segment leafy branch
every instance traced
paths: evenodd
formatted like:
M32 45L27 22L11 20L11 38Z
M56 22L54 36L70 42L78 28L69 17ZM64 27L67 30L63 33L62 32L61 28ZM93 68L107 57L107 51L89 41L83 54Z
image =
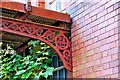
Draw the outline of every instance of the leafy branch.
M33 45L29 47L29 51L30 55L27 55L23 57L23 56L18 53L12 48L8 45L7 44L6 49L0 49L0 65L1 63L0 72L0 78L3 78L3 80L9 79L11 80L26 79L30 78L28 79L43 78L48 78L51 74L52 76L54 68L52 67L51 66L52 60L52 56L56 54L55 53L50 46L46 45L46 44L41 42L37 40L35 41L31 41L27 44L29 45Z

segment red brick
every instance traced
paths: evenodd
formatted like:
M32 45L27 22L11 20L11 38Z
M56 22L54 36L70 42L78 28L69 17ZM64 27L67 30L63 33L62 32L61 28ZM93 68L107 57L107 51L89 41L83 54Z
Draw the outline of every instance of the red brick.
M73 70L74 74L78 69L78 66L74 67L73 66Z
M91 67L89 68L88 69L88 73L92 73L93 72L93 68Z
M101 11L101 12L97 14L97 18L99 18L105 15L106 13L107 15L107 10L105 10Z
M106 32L105 28L103 28L100 30L100 34L102 34Z
M86 54L85 52L86 56L90 56L94 54L94 50L89 50L91 51L87 51Z
M109 54L107 53L109 52L105 51L103 53L102 51L102 56L105 57Z
M93 69L95 72L98 71L104 70L103 69L103 65L96 65L98 66L94 66Z
M118 48L116 47L114 48L113 48L109 50L108 51L108 55L112 55L118 53Z
M110 49L116 47L117 45L115 41L110 43L109 42L109 47Z
M110 67L117 67L119 65L119 61L117 60L113 60L115 61L110 62Z
M109 44L107 44L100 47L100 52L101 52L105 51L109 49Z
M101 46L107 44L107 39L104 39L100 41Z
M105 57L101 59L101 63L106 63L111 61L111 56L106 56L108 57Z
M94 54L92 57L93 60L98 59L102 57L102 54L100 53L96 53L98 54Z
M119 47L119 40L117 40L116 43L116 47Z
M79 46L79 48L83 48L84 47L84 43L80 43Z
M114 10L118 9L120 7L119 4L120 3L115 3L117 4L114 4L113 8L114 6Z
M94 48L94 53L97 54L95 53L100 53L100 48L98 47L99 48Z
M100 40L104 39L108 37L108 32L105 33L99 36L99 40Z
M96 9L96 5L93 5L91 8L92 11Z
M73 67L77 66L77 62L75 60L73 63Z
M76 56L76 52L74 52L76 51L72 52L72 57L75 57Z
M104 65L103 63L104 69L106 69L110 68L110 64L109 63L105 63Z
M107 33L109 33L109 36L111 36L115 34L115 30L113 30L115 29L111 30Z
M80 76L79 75L79 71L77 71L76 77Z
M94 65L99 65L101 63L100 60L101 59L96 59L98 60L94 60Z
M100 42L97 42L93 44L94 49L95 48L100 47Z
M102 76L101 71L97 71L96 74L97 77L101 76L101 74Z
M92 57L90 56L87 57L87 62L92 61Z
M99 22L102 23L104 20L105 22L105 16L101 16L103 17L99 18Z
M105 10L105 6L103 5L98 8L100 13L102 11Z
M110 25L106 27L106 31L112 30L113 29L117 27L118 26L118 22L115 22Z
M119 16L118 14L120 14L119 9L120 11L120 8L119 8L115 10L116 14L115 17L117 14L119 18Z
M115 21L114 18L115 17L111 18L108 20L108 24L110 24L114 22Z
M118 67L117 61L118 59L118 45L119 47L118 35L120 31L120 30L118 30L119 17L118 13L119 13L118 5L117 4L119 3L114 3L118 1L103 0L93 4L91 2L89 6L86 2L86 4L82 6L80 6L82 4L79 1L73 4L74 5L72 10L75 10L70 13L72 13L71 18L73 18L72 31L71 30L72 34L71 36L72 38L72 53L73 59L72 57L73 63L73 77L80 78L82 77L85 78L93 77L105 78L117 77L118 71L116 67ZM76 3L77 3L77 8L79 8L78 11L75 7L76 7ZM79 5L78 2L79 2L81 4ZM75 2L74 0L73 2ZM91 6L93 7L90 7Z
M95 32L94 31L94 35L95 37L100 35L100 31L99 30Z
M92 21L96 20L97 18L96 14L95 16L92 17Z
M103 23L98 24L98 28L99 30L105 27L105 22L101 22ZM106 20L106 22L107 22L107 21ZM107 24L106 23L106 25L107 25Z
M84 69L83 72L83 74L88 74L88 69Z
M118 27L113 30L115 30L115 34L118 34L120 32Z
M111 18L116 15L116 11L114 11L106 15L105 16L105 20L107 20Z
M95 26L92 28L92 32L96 32L98 30L98 26Z
M95 72L92 73L88 74L87 73L87 78L95 78Z
M106 79L110 79L112 77L110 75L106 75L105 77Z
M84 33L84 36L90 35L91 32L92 34L92 29L88 29L90 30L86 30Z
M90 17L88 13L86 16L85 14L85 20L90 19L88 18Z
M112 56L112 60L114 60L118 59L118 52L117 54L113 54Z
M91 17L97 14L98 13L98 9L95 10L90 13L90 17Z
M94 61L90 61L92 62L86 62L88 63L85 65L89 67L94 66Z
M98 37L94 37L93 40L93 42L97 42L98 41Z
M98 25L99 24L99 20L97 18L95 21L91 22L91 26L93 27Z
M80 61L82 61L81 64L83 64L87 62L86 58L84 58Z
M119 68L118 67L114 67L113 69L113 73L118 73L119 72Z
M112 5L111 7L107 8L108 13L111 13L109 12L114 11L112 10L114 9Z
M118 21L119 20L119 16L118 15L114 17L114 21Z
M84 75L80 78L87 78L87 75Z
M111 6L116 2L112 1L109 1L109 2L105 4L105 8L107 8Z
M82 75L82 71L80 71L82 70L78 71L79 76Z
M103 76L108 75L113 73L111 67L110 69L102 70L102 74Z
M73 76L76 77L77 76L77 72L74 72Z
M111 77L112 78L119 78L119 74L117 72L116 74L112 74Z
M73 61L77 61L81 55L76 55L78 56L73 57Z
M107 43L111 43L110 42L118 40L118 35L114 35L108 38L107 39Z
M91 39L85 42L85 44L86 46L92 44L93 42L93 40Z
M78 45L81 44L81 39L79 39L76 41Z

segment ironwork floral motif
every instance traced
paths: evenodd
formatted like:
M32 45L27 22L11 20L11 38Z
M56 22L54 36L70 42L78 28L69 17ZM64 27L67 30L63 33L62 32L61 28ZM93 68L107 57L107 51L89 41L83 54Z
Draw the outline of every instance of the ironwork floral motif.
M7 32L10 32L11 33L20 35L32 38L37 39L43 42L44 42L53 48L57 53L60 57L63 62L63 63L66 68L67 69L71 71L72 71L71 59L71 55L70 40L68 39L69 38L64 35L67 34L71 33L67 30L60 29L52 27L47 27L49 26L35 24L26 22L19 21L5 18L4 19L3 17L2 22L0 22L0 26L1 24L2 28L0 28L0 30Z

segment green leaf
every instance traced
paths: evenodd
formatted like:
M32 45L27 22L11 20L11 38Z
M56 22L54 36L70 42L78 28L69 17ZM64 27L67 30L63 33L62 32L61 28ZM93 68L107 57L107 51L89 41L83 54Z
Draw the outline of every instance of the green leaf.
M27 78L33 73L31 72L27 72L21 75L23 76L20 78Z
M8 59L9 58L4 58L3 60L5 63Z
M7 66L6 69L10 69L11 67L12 66Z
M41 77L39 76L43 76L42 70L41 73L40 71L38 75L36 74L35 78L37 79Z
M0 75L0 78L4 77L2 76L4 75Z
M48 55L50 53L48 52L44 52L43 55Z
M27 70L20 70L22 71L18 71L15 75L19 75L25 72Z
M0 60L0 64L4 61Z
M21 66L17 68L19 69L20 70L24 67Z
M31 49L30 52L31 53L33 53L35 51Z
M1 58L5 61L3 64L3 61L1 67L0 65L0 70L3 71L2 75L4 76L2 77L8 78L8 77L13 79L14 78L33 78L34 80L35 76L37 78L47 78L48 76L53 74L53 69L55 68L51 67L50 67L49 63L50 65L52 61L52 57L54 53L54 51L51 55L51 52L52 50L50 46L46 45L46 44L39 41L40 40L35 41L37 40L33 41L32 41L29 43L33 45L31 46L30 46L29 50L32 54L24 56L24 57L19 54L18 54L15 52L14 51L15 55L10 55L10 58L7 59L5 55L4 57L5 52L7 54L12 50L8 50L10 49L14 50L9 46L7 46L6 51L1 54ZM10 74L9 76L5 76L9 74Z
M43 52L40 51L35 52L41 54Z
M48 78L49 75L53 75L53 72L54 68L52 67L47 67L46 72L45 72L41 75L46 78Z

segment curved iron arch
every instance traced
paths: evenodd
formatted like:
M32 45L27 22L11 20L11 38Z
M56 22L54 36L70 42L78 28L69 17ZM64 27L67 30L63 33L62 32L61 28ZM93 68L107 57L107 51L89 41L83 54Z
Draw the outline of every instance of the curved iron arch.
M1 26L0 30L3 31L16 34L18 35L25 36L31 38L37 39L47 44L53 48L57 53L61 59L64 65L67 70L72 71L72 62L71 51L71 47L69 38L65 36L65 34L69 34L70 32L67 30L57 28L51 27L44 25L40 25L26 22L15 20L6 18L2 18L1 22L2 21L0 24Z

